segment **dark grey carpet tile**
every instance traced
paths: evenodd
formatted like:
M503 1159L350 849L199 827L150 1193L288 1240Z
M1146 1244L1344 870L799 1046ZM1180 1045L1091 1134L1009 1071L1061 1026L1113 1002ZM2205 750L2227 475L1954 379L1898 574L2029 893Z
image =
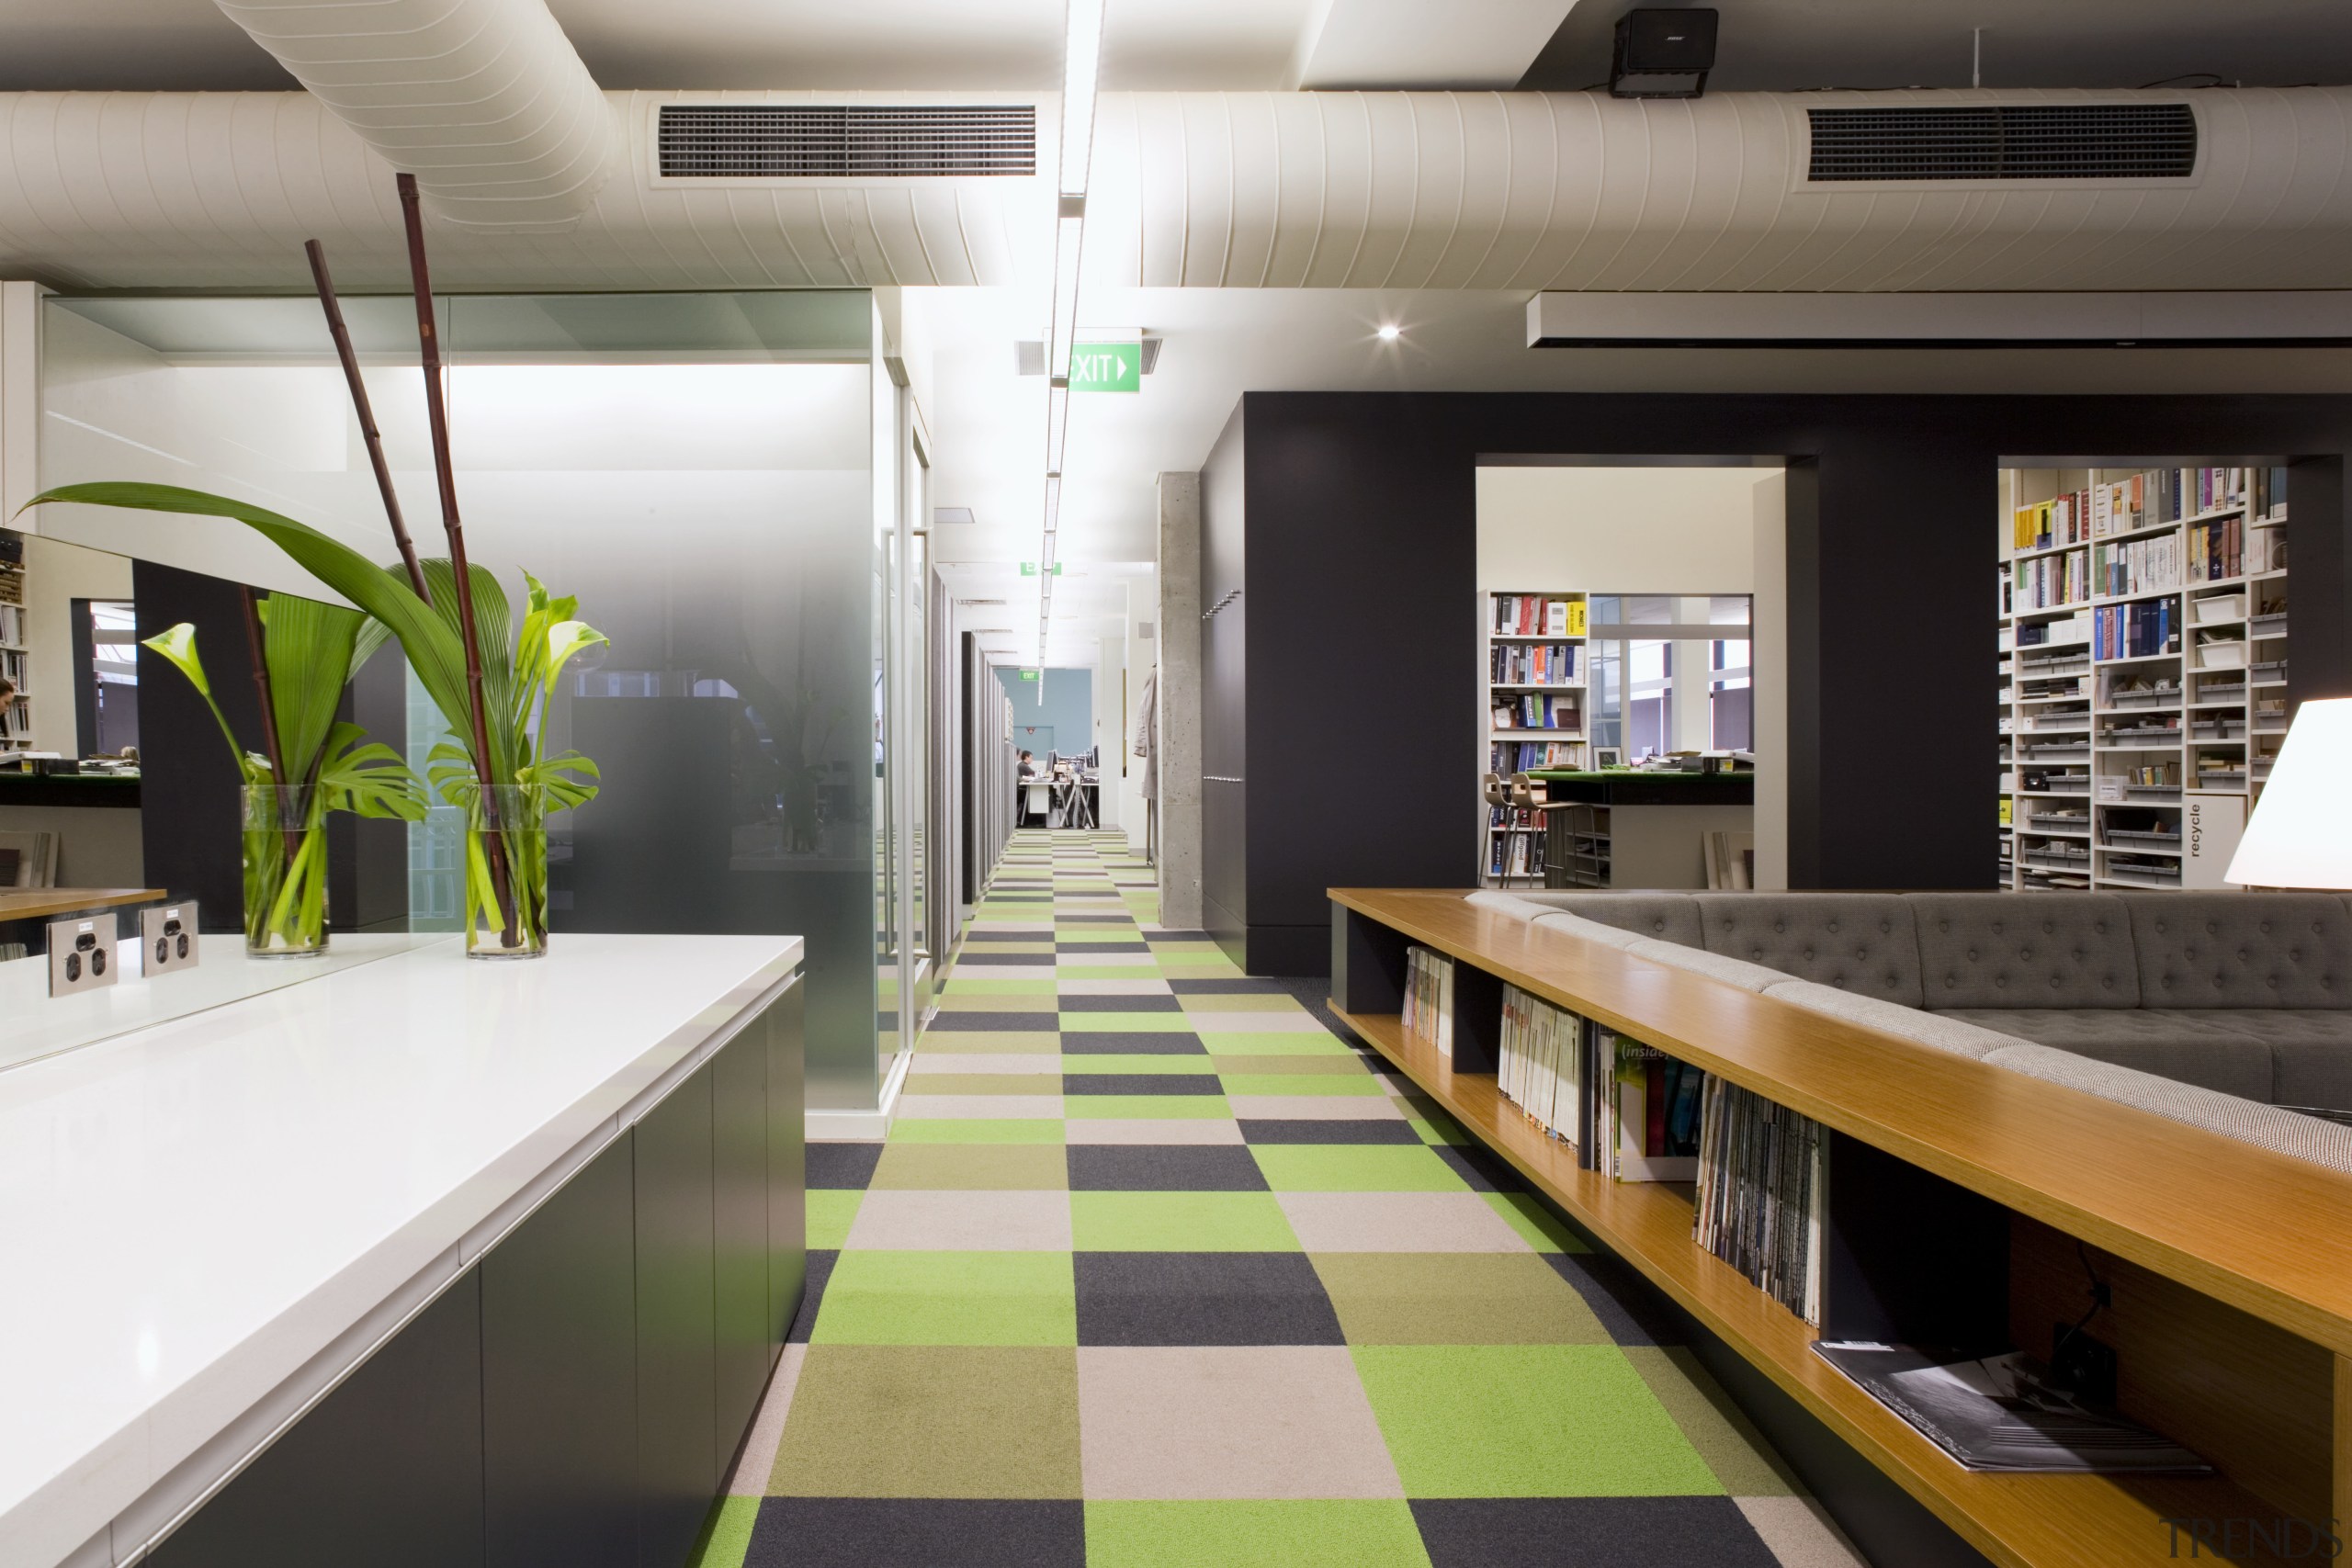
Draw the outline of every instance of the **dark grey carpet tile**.
M1303 1253L1079 1253L1074 1256L1079 1343L1083 1346L1336 1346L1346 1342L1332 1306L1309 1258Z
M1544 1253L1546 1262L1579 1292L1612 1339L1622 1345L1681 1345L1689 1339L1682 1317L1633 1267L1606 1253Z
M1115 1191L1261 1191L1269 1189L1262 1173L1246 1147L1234 1145L1074 1145L1067 1148L1068 1180L1070 1190Z
M1170 978L1171 990L1178 995L1289 995L1288 989L1283 983L1273 980L1244 977L1209 977L1205 978Z
M1058 1029L1058 1013L1050 1011L1035 1012L1012 1012L943 1010L934 1017L928 1029L933 1032L1051 1032Z
M1143 1013L1166 1013L1180 1012L1183 1010L1180 999L1172 995L1066 995L1059 997L1060 1010L1065 1012Z
M1056 942L1057 953L1125 954L1148 958L1150 950L1141 942L1076 940L1062 938Z
M1132 918L1126 915L1099 914L1071 914L1058 917L1057 924L1091 925L1105 924L1132 924Z
M807 1254L807 1275L804 1299L788 1333L787 1343L808 1343L820 1306L823 1292L839 1253L837 1249L809 1249Z
M1215 1074L1101 1074L1064 1073L1062 1092L1066 1095L1174 1096L1188 1095L1219 1095L1224 1091ZM1065 1054L1072 1050L1071 1041L1093 1038L1082 1035L1064 1035Z
M1433 1568L1777 1568L1777 1560L1729 1497L1625 1496L1417 1500L1410 1504Z
M1395 1119L1321 1120L1243 1119L1238 1123L1248 1145L1416 1145L1421 1141L1408 1122Z
M1060 1039L1064 1055L1112 1054L1116 1055L1205 1055L1205 1047L1199 1035L1193 1032L1105 1031L1065 1031Z
M1458 1173L1473 1190L1486 1191L1517 1191L1521 1190L1521 1184L1509 1164L1480 1146L1434 1145L1434 1152Z
M977 952L967 949L956 960L956 968L1023 966L1053 966L1057 958L1054 953L1001 953L982 951Z
M762 1500L743 1568L1083 1568L1085 1558L1084 1505L1077 1500L1011 1500L771 1497Z
M807 1144L807 1187L810 1189L863 1190L869 1185L884 1147L880 1142L823 1142Z

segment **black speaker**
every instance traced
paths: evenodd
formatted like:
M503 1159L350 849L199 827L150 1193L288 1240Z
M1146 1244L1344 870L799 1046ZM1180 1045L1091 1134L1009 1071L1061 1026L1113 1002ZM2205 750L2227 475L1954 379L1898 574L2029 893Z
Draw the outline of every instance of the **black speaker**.
M1707 76L1714 62L1719 13L1710 6L1677 9L1647 8L1632 10L1617 20L1609 89L1614 97L1694 98L1702 96Z

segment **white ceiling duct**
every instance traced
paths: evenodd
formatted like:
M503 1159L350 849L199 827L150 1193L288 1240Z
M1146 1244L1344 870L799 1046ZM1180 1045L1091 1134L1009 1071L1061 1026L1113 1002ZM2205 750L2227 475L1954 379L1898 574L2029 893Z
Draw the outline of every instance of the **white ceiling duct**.
M218 0L219 7L307 87L311 95L393 168L414 174L423 196L452 224L511 231L567 228L581 219L613 170L618 140L608 103L542 0Z
M2306 288L2352 284L2352 88L2192 92L1918 92L1713 95L1700 100L1628 102L1596 94L1360 93L1105 95L1100 109L1088 249L1089 285L1698 291ZM2127 121L2147 106L2186 104L2195 121L2188 174L2160 172L2178 129L2060 127L2061 156L1979 155L1962 125L1996 106L2120 106ZM1813 167L1815 111L1894 110L1888 127L1838 125L1832 163ZM1854 177L1903 167L1925 145L1924 177Z
M404 288L408 276L391 165L310 93L0 95L0 276L32 276L67 288L309 288L301 241L321 238L345 289ZM1035 104L1026 96L786 92L604 94L620 149L615 171L582 215L552 229L456 223L447 202L429 202L435 283L445 289L596 290L1009 284L1015 280L1014 235L1051 231L1052 194L1037 177L677 177L660 175L659 112L663 106Z
M2352 88L2156 93L1952 92L1718 96L1694 101L1625 103L1596 94L1374 93L1105 95L1088 217L1087 286L1744 291L2280 289L2352 286ZM613 174L578 220L562 229L504 234L436 221L434 272L444 288L498 290L1008 285L1045 276L1054 205L1015 125L946 112L958 104L1035 107L1030 96L800 93L606 94L621 150ZM300 241L316 234L347 288L399 288L406 276L389 164L309 94L0 94L0 272L79 288L306 288ZM1969 129L1989 107L2187 106L2157 116L2154 132L2062 127L2043 156L2002 127ZM922 115L726 117L702 111L729 106L923 107ZM824 165L808 138L829 135L848 174L763 174ZM672 167L712 172L663 174L661 109L673 108ZM1841 122L1815 147L1815 116L1873 111ZM894 140L937 121L913 156Z

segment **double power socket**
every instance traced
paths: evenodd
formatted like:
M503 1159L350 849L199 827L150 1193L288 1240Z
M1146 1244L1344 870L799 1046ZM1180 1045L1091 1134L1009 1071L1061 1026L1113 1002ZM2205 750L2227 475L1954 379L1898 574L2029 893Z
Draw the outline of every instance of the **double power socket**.
M51 995L54 997L110 987L120 977L121 964L115 937L116 916L108 913L52 922L48 927ZM146 978L197 966L199 956L197 903L188 902L141 910L140 963Z

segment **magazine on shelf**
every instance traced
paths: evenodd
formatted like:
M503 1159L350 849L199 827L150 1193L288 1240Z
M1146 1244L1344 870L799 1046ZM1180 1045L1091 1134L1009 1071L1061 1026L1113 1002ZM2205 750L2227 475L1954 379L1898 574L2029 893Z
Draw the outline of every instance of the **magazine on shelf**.
M2018 1351L1988 1358L1941 1359L1911 1347L1853 1341L1815 1343L1814 1350L1849 1379L1972 1472L2208 1474L2212 1467L2189 1450L2120 1414L2089 1405L2047 1382L2046 1368Z

